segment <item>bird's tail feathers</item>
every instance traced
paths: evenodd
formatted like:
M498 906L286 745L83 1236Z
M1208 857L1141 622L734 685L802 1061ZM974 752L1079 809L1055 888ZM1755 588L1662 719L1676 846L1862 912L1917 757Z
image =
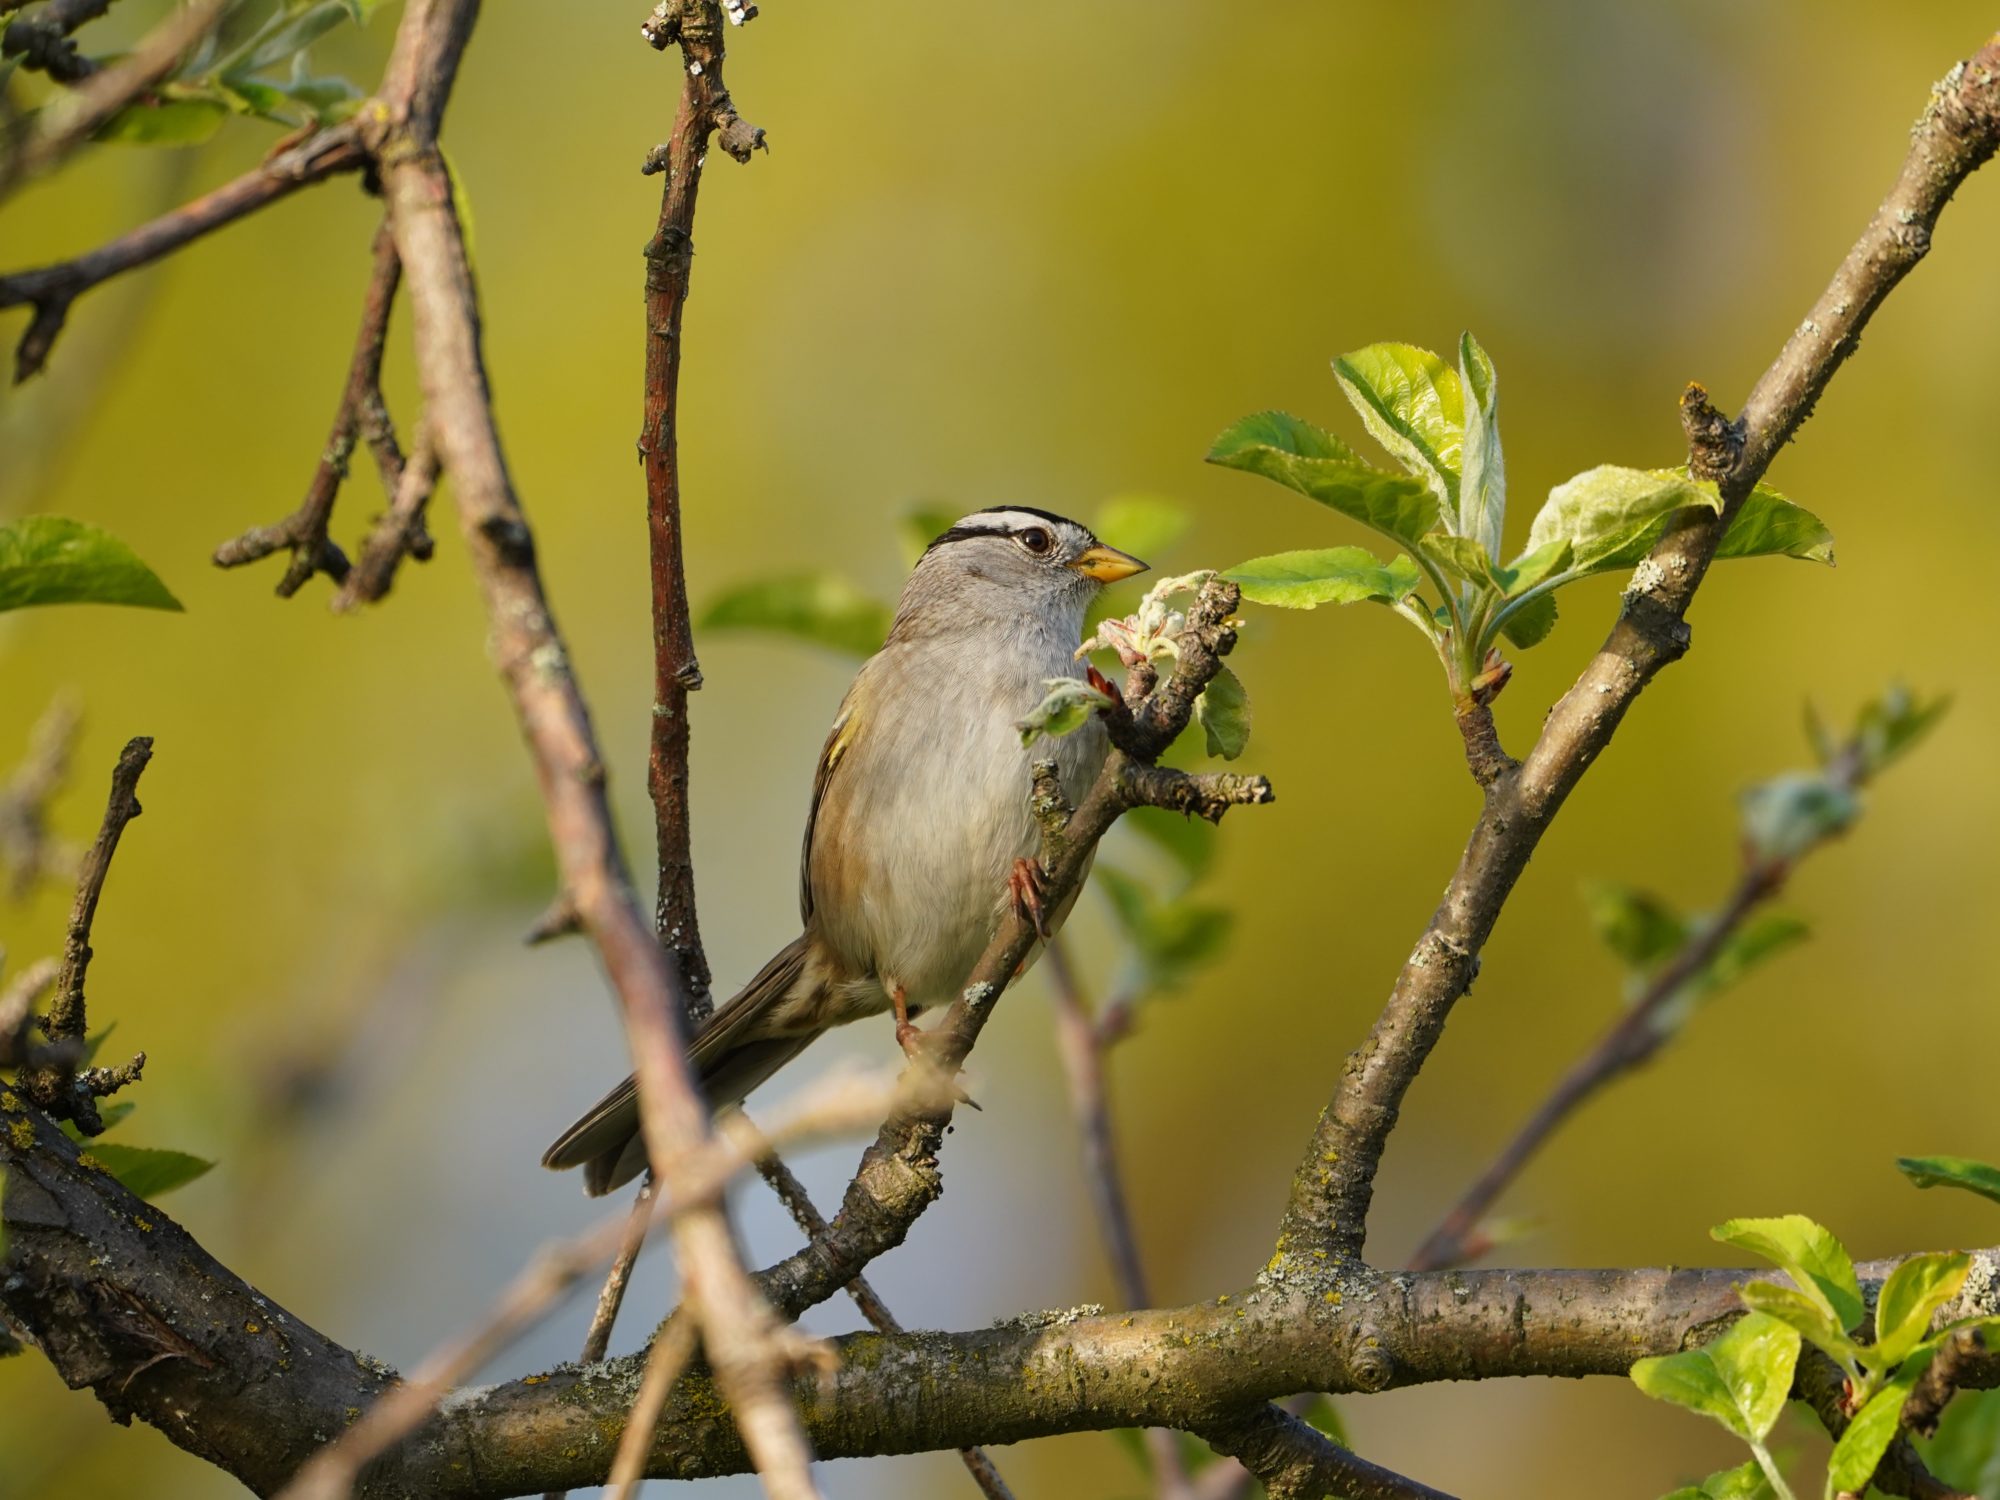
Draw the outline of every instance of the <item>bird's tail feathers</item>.
M708 1106L714 1111L737 1103L807 1046L814 1036L756 1037L754 1024L789 993L805 970L806 942L802 935L777 953L740 992L712 1015L690 1045L690 1059ZM584 1166L586 1192L599 1197L635 1178L646 1166L646 1153L640 1133L636 1081L629 1076L566 1130L547 1150L541 1164L555 1171Z

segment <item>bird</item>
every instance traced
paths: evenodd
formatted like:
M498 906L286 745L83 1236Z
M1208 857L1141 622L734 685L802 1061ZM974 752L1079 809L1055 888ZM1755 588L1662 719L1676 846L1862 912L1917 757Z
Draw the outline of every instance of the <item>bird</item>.
M1033 760L1050 758L1072 805L1084 795L1104 762L1109 743L1097 717L1047 746L1025 747L1018 723L1042 700L1052 680L1087 675L1076 656L1087 609L1106 585L1147 570L1147 563L1105 544L1075 520L1028 506L998 506L966 514L930 542L901 590L886 641L861 667L841 703L816 765L799 864L802 931L703 1023L690 1041L690 1061L711 1111L735 1106L829 1028L893 1011L898 1043L913 1056L922 1040L912 1018L957 997L1005 915L1018 908L1045 939L1059 928L1077 894L1044 911L1038 830L1029 806ZM635 1080L628 1077L559 1136L542 1160L552 1171L583 1167L585 1192L598 1197L635 1178L646 1166Z

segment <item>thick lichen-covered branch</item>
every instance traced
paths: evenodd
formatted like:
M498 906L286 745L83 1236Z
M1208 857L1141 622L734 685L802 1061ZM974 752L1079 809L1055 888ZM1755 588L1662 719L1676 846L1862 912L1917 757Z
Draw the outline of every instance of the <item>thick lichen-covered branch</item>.
M951 1333L855 1334L833 1341L833 1372L800 1374L792 1387L807 1433L821 1457L895 1454L1136 1425L1223 1430L1249 1406L1299 1390L1372 1391L1444 1380L1624 1374L1636 1359L1701 1344L1742 1311L1734 1290L1753 1270L1484 1271L1386 1275L1351 1267L1285 1277L1188 1306L1109 1315L1091 1307L1036 1314L988 1328ZM86 1153L12 1096L0 1093L0 1165L6 1172L7 1276L0 1280L0 1314L41 1348L63 1377L267 1494L392 1385L390 1371L326 1338L215 1262L173 1221L92 1166ZM405 1440L361 1474L360 1496L480 1500L602 1482L631 1404L640 1356L457 1391ZM694 1368L672 1392L645 1466L651 1476L689 1478L746 1470L750 1461L711 1371ZM1949 1318L2000 1314L2000 1251L1982 1251ZM1967 1389L2000 1379L1993 1359L1968 1360L1958 1382ZM1858 1268L1871 1297L1895 1262Z

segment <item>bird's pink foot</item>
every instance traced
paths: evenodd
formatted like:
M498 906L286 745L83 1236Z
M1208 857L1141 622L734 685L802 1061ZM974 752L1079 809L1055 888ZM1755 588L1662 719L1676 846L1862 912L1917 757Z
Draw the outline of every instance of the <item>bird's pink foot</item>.
M902 985L893 982L888 986L896 1023L895 1034L898 1045L908 1058L914 1061L918 1060L926 1032L911 1021L906 991Z
M1014 864L1007 883L1015 911L1031 923L1039 937L1046 943L1050 937L1043 905L1047 876L1037 861L1019 857Z

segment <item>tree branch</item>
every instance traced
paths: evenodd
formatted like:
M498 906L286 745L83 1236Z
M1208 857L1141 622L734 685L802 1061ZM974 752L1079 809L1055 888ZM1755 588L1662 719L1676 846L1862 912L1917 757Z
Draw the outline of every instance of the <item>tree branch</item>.
M41 370L76 298L108 279L165 256L197 238L271 204L303 186L364 165L368 159L352 122L320 133L264 161L253 170L178 209L72 260L0 277L0 307L31 306L34 314L17 347L14 379L18 383Z
M1890 193L1812 311L1753 390L1739 425L1721 420L1699 387L1691 387L1683 407L1695 472L1718 482L1724 506L1670 531L1635 573L1618 622L1582 677L1554 708L1526 761L1487 786L1485 806L1440 905L1407 961L1367 1041L1350 1056L1294 1181L1270 1271L1273 1279L1323 1277L1321 1254L1339 1261L1361 1256L1376 1169L1403 1100L1476 972L1481 951L1527 862L1568 795L1607 747L1624 715L1657 672L1686 652L1690 636L1683 618L1727 524L1852 348L1876 307L1928 250L1936 219L1957 188L2000 144L2000 36L1937 85Z
M692 230L702 170L711 136L720 129L723 145L737 160L747 162L751 151L731 146L732 131L741 126L722 77L726 23L718 0L663 0L643 28L650 43L661 51L678 42L683 63L678 105L669 142L650 157L646 170L666 174L657 228L644 250L646 318L644 409L638 449L646 481L655 677L648 784L655 811L658 876L655 928L681 969L691 1023L709 1014L711 975L699 933L690 845L688 698L703 682L692 640L684 567L678 432L682 328L694 253Z
M1702 1344L1741 1312L1736 1286L1768 1270L1483 1271L1387 1275L1351 1266L1325 1294L1261 1287L1183 1307L1109 1315L1087 1308L1032 1315L983 1329L951 1333L857 1334L834 1340L837 1369L798 1376L791 1389L817 1451L827 1458L914 1452L1118 1427L1171 1426L1198 1430L1293 1390L1373 1390L1453 1379L1624 1374L1636 1359ZM331 1342L216 1263L174 1222L89 1165L77 1146L10 1094L0 1093L0 1165L7 1173L8 1248L0 1311L35 1340L72 1386L90 1386L116 1415L139 1418L266 1495L391 1386L384 1368ZM360 1476L359 1496L477 1500L602 1482L643 1361L632 1357L456 1392ZM650 1476L688 1478L742 1471L751 1463L712 1373L696 1366L674 1388L645 1466ZM2000 1314L2000 1250L1982 1250L1951 1317ZM1992 1385L2000 1362L1983 1358L1966 1369L1965 1387ZM1857 1268L1871 1297L1897 1262ZM607 1255L625 1226L610 1219L602 1240Z
M366 434L381 470L384 486L392 498L397 494L405 465L393 432L380 387L380 373L390 318L400 277L400 260L386 224L375 235L372 269L355 346L330 434L304 501L293 514L277 524L256 527L217 547L212 560L222 568L239 566L288 548L293 558L275 588L279 597L290 598L318 571L341 585L350 575L348 557L327 535L331 514L357 440Z

